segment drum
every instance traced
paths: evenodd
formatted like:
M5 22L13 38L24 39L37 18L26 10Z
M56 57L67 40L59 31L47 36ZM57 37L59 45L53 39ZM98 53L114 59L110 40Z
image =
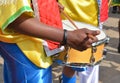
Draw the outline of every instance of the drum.
M100 33L98 36L97 34L98 42L93 43L91 48L86 49L88 50L83 51L79 51L69 47L65 47L67 48L57 56L54 57L55 61L59 63L60 64L72 67L81 67L90 65L94 65L100 62L101 62L101 61L103 58L103 51L106 43L108 43L109 38L107 38L105 33L103 31L96 27L91 25L79 22L74 21L74 22L76 25L77 26L80 28L86 28L92 30L99 30L100 32ZM67 20L63 20L63 25L64 29L71 30L77 29Z

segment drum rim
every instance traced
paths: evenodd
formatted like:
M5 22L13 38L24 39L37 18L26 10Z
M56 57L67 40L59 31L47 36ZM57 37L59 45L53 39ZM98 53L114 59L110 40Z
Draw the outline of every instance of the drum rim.
M57 64L64 66L72 67L76 68L80 68L88 66L93 66L99 64L100 64L104 57L100 57L102 58L98 61L93 63L67 63L69 62L65 63L67 62L61 60L62 63L58 63L57 61ZM75 64L77 65L72 65Z
M79 27L79 29L82 29L83 27L91 30L99 30L100 31L100 34L96 36L100 42L100 40L102 40L105 39L107 37L105 33L103 30L101 30L99 27L96 27L96 26L87 23L84 23L85 22L73 21L76 24L76 27L78 24L81 24L81 27ZM69 20L62 20L63 28L68 30L75 30L76 28L74 27L74 25L71 24L71 22ZM68 25L67 23L69 23ZM100 35L103 35L103 36ZM68 27L66 28L66 27ZM89 26L89 27L88 27ZM100 36L100 37L99 36ZM102 37L102 38L101 37ZM100 38L101 38L101 39Z

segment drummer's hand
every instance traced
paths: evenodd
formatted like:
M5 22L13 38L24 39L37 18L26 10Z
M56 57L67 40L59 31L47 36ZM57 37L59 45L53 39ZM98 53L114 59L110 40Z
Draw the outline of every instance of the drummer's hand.
M91 47L92 43L99 41L98 40L96 36L97 35L101 32L99 31L97 31L89 30L85 28L81 29L80 29L72 31L68 31L67 42L68 45L73 48L77 50L78 50L82 51L87 49L87 48ZM89 35L93 36L91 37L87 36Z

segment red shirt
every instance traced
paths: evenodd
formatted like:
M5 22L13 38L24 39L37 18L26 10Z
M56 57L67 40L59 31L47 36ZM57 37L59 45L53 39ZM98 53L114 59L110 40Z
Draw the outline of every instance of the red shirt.
M46 24L57 28L61 28L62 30L62 24L60 16L60 14L57 2L55 1L57 0L38 0L38 10L39 8L40 21ZM57 48L58 48L59 44L58 42L54 42L52 41L46 40L48 44L49 49L52 49L50 50Z
M108 0L102 0L100 13L100 21L103 22L107 20L108 16Z

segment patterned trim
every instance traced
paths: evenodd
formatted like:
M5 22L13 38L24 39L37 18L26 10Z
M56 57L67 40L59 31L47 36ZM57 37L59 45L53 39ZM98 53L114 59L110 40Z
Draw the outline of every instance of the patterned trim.
M21 8L13 15L4 23L2 27L2 31L4 31L5 28L17 18L23 13L26 12L33 12L33 11L30 7L26 6L25 6Z
M38 8L39 10L37 0L32 0L34 10L35 16L40 22L40 14Z
M0 5L4 5L16 3L17 0L0 0Z

